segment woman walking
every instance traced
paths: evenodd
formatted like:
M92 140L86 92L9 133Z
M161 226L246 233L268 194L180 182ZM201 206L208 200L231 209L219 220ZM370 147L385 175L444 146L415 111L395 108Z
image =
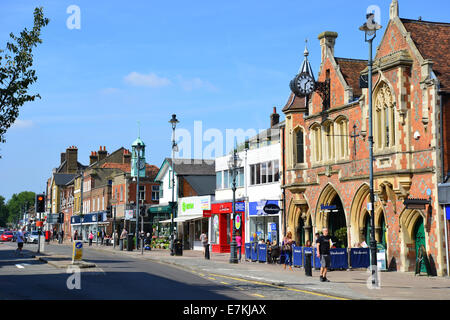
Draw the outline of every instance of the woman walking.
M283 243L283 250L285 253L285 260L284 269L286 269L286 265L290 264L289 265L289 269L292 271L293 271L292 266L292 247L293 243L292 236L292 232L291 234L290 230L284 238Z

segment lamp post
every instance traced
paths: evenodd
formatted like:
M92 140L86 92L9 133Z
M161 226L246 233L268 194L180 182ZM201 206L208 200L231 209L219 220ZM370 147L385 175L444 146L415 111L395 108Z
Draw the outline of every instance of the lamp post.
M172 213L171 218L171 227L170 231L171 237L171 241L170 245L171 249L171 253L172 257L175 253L174 246L174 223L175 205L174 196L175 184L175 180L174 176L175 174L174 165L175 167L174 161L175 151L179 151L177 145L175 141L175 132L176 126L179 121L176 117L176 114L172 114L172 118L169 121L172 127L172 178L172 196L171 209Z
M81 174L80 191L80 232L81 240L83 243L83 193L84 175L84 170L81 170Z
M369 162L370 178L370 201L368 205L370 213L370 224L371 228L370 237L371 266L372 272L372 286L375 286L378 278L377 261L376 255L377 251L377 243L375 237L375 228L374 205L374 199L373 164L374 159L373 154L373 129L372 112L373 114L372 105L372 67L373 63L372 58L372 49L373 41L376 36L376 31L382 28L374 19L374 13L370 13L366 15L367 22L358 29L365 33L365 41L369 43L368 77L368 81L369 125L369 137L368 135L370 157Z
M139 236L139 213L140 215L139 206L139 189L141 164L140 165L141 158L140 158L143 145L139 142L138 142L135 147L136 148L137 156L137 173L136 200L136 229L135 236L136 246L136 250L138 250ZM145 170L145 166L144 164L144 168Z
M236 191L236 177L238 169L240 166L242 161L239 157L237 153L237 147L235 147L232 154L228 161L228 167L232 174L232 189L233 193L232 214L233 214L232 219L232 241L230 245L230 258L229 263L238 263L237 254L236 231L235 221L236 215L235 206L236 208L236 201L235 197Z

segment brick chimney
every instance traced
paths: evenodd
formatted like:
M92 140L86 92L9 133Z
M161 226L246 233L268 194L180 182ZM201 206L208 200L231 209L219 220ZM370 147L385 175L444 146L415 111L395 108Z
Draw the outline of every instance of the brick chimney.
M66 165L66 172L69 173L73 173L71 174L77 173L78 167L78 161L77 157L78 153L78 150L76 146L70 146L70 147L66 149L66 153L65 157L67 162Z
M125 149L124 148L123 157L123 163L126 164L130 164L131 162L131 154L129 150Z
M61 160L60 164L61 164L65 161L66 157L66 153L61 153Z
M98 156L97 152L93 151L91 151L91 154L89 158L90 160L90 164L88 165L91 165L96 162L98 161Z
M276 112L276 107L273 107L273 112L270 116L270 126L271 128L278 124L279 122L280 115Z
M100 148L98 152L98 161L100 161L106 158L107 154L106 148L104 145L102 149L102 146L98 147Z
M320 42L321 52L321 63L323 63L328 56L329 55L333 56L334 58L334 51L335 41L338 36L338 33L330 31L326 31L319 34L318 38Z

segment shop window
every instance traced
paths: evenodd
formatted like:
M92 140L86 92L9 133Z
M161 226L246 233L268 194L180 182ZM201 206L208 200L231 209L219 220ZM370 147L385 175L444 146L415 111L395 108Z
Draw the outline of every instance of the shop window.
M267 163L262 163L261 166L261 182L264 183L262 184L267 183Z
M255 178L255 165L251 165L250 168L250 184L253 185L254 185L256 181Z
M145 202L145 190L146 190L145 186L139 186L139 200L144 200Z
M279 162L280 161L276 160L274 162L274 182L278 182L279 180L279 175L280 177L279 170Z
M273 169L273 162L271 161L269 162L268 163L268 183L269 183L273 182L274 178Z
M256 167L256 184L260 184L261 182L261 164L257 164Z

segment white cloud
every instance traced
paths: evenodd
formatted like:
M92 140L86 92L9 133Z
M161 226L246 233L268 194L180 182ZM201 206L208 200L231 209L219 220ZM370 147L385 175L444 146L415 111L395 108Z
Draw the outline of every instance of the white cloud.
M11 129L22 129L32 127L34 124L32 120L24 120L16 119L16 120L11 127Z
M171 84L171 81L167 78L157 76L155 73L143 74L141 74L137 72L132 72L126 76L124 77L125 82L131 85L136 86L141 86L154 88L163 87L167 86Z
M187 91L191 91L199 89L206 89L212 91L217 91L218 89L208 81L203 80L197 77L196 78L188 79L184 79L183 77L179 76L177 78L183 90Z

